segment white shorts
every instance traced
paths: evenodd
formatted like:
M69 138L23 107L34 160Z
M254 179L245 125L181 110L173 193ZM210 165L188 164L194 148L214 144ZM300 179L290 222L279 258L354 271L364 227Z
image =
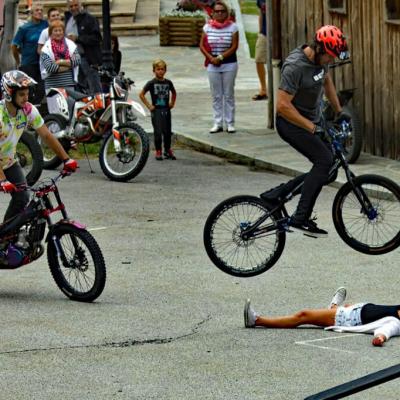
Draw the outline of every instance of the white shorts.
M336 312L335 319L335 326L355 326L362 325L361 316L361 308L367 303L358 303L351 306L347 307L342 306L338 307Z

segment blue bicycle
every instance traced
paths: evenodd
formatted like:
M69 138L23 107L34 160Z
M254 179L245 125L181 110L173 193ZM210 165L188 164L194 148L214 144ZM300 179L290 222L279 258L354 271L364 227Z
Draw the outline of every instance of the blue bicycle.
M278 261L284 249L287 233L291 232L288 221L289 217L285 204L301 191L306 173L257 197L248 195L242 195L229 198L217 205L210 214L205 224L203 238L207 254L217 267L228 274L240 277L251 277L267 271ZM342 240L352 248L365 254L378 255L394 251L400 244L400 188L395 182L382 176L369 174L355 176L351 171L345 155L345 142L351 134L351 126L343 121L340 125L329 124L325 132L326 139L330 143L336 158L330 172L329 182L335 181L339 167L344 169L347 181L338 191L333 201L332 216L335 228Z

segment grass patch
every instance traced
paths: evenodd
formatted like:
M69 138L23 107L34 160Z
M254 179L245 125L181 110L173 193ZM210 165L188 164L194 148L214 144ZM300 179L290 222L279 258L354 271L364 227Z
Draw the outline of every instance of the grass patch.
M257 6L257 4L255 0L240 0L240 6L242 14L246 14L259 15L259 10Z
M95 158L99 155L102 142L101 141L96 143L86 144L86 150L88 154L89 158ZM70 157L78 159L85 158L85 152L83 144L79 143L77 147L77 150L70 150L69 153Z
M258 33L246 32L245 32L250 52L251 58L254 58L255 56L255 46L258 35Z

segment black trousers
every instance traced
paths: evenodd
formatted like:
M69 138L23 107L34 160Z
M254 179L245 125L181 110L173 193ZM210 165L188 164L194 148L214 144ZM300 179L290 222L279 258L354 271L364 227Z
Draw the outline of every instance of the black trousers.
M310 217L317 198L324 184L328 183L330 166L333 164L334 156L328 144L322 141L322 139L278 116L276 120L276 127L280 137L303 155L314 165L306 176L297 208L293 216L293 220L301 223L307 221Z
M29 192L25 191L24 191L10 193L12 198L7 209L4 217L4 221L5 221L13 217L22 211L25 207L29 201ZM17 161L10 168L4 169L4 173L8 181L16 185L26 184L26 179L22 168Z
M367 324L375 321L382 318L390 316L400 319L398 313L400 309L400 305L379 305L368 303L362 307L361 312L361 320L363 324Z
M167 153L171 147L171 138L172 134L171 129L171 114L170 109L154 109L151 114L152 118L152 122L154 133L154 142L156 150L162 150L162 143L164 143L164 149Z

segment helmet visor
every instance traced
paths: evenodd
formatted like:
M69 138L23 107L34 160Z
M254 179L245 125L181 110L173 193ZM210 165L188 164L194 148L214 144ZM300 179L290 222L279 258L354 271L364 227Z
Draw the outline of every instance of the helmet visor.
M339 59L342 60L346 60L350 58L350 52L348 51L341 51L338 56Z

